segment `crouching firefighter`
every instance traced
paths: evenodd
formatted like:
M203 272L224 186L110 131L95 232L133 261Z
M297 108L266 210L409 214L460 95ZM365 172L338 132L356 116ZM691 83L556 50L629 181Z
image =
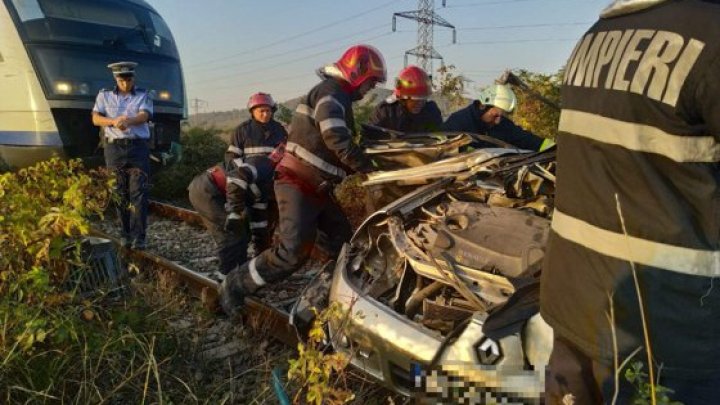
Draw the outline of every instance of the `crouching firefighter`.
M332 258L336 257L342 245L351 238L351 224L332 197L333 187L347 175L347 170L362 173L372 172L372 163L359 146L353 142L354 118L351 102L359 100L377 84L386 80L386 70L383 58L375 48L364 45L350 47L337 62L317 71L323 80L304 97L294 112L285 155L277 167L274 187L279 209L279 243L230 273L221 286L220 302L227 315L234 315L242 305L245 297L264 285L282 280L297 270L305 263L314 247Z
M251 231L255 237L267 239L267 215L268 199L272 191L272 181L275 163L268 156L250 156L241 163L231 162L225 165L217 165L195 177L188 188L190 201L201 217L204 224L216 243L216 253L219 259L219 271L214 274L221 280L233 269L246 262L248 258L248 247ZM273 153L271 156L281 155L283 146L279 145L277 153ZM250 220L250 209L253 214Z

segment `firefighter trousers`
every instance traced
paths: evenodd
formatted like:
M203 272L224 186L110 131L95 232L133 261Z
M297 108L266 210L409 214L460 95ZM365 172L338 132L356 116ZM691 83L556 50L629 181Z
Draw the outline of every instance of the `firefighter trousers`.
M262 280L255 280L255 284L273 283L285 278L302 267L309 257L312 250L316 248L330 257L336 257L344 243L350 240L352 232L350 223L338 204L328 192L314 192L293 182L279 179L275 183L275 192L278 206L279 220L279 242L271 248L262 252L259 256L252 260L249 267Z
M231 270L247 261L247 249L249 241L249 234L247 230L239 233L227 232L224 227L227 214L224 207L226 199L213 183L207 173L204 172L195 177L188 188L190 202L201 217L206 228L216 243L216 254L220 261L219 269L221 273L228 274Z

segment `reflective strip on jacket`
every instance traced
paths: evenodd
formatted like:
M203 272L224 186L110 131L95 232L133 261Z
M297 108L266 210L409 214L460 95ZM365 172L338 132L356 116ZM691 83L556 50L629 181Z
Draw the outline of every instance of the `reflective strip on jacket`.
M720 372L720 290L713 284L720 275L720 44L720 6L706 2L690 0L664 2L640 12L599 20L578 43L568 63L563 84L563 109L559 123L556 207L541 286L542 316L560 333L594 357L609 363L644 344L633 271L638 275L654 356L664 375L697 377Z
M368 172L373 169L369 159L353 140L353 131L354 121L352 107L352 101L349 94L343 90L339 82L332 78L327 78L312 89L301 101L294 114L288 139L286 153L290 153L306 162L316 170L319 177L333 181L338 181L345 177L348 169L358 172Z

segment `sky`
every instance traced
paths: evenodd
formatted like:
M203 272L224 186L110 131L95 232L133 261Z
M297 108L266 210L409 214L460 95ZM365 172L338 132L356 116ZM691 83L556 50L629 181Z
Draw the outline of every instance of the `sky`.
M334 62L350 46L360 43L370 44L379 49L387 62L389 80L384 87L391 88L394 78L404 66L405 51L417 46L417 21L398 18L393 32L393 13L417 10L419 0L283 0L202 0L147 0L164 18L172 31L179 50L185 77L187 96L191 113L204 112L243 109L250 94L260 91L269 93L279 102L305 94L319 80L315 72L318 67ZM447 0L444 8L441 0L435 0L435 13L455 26L457 42L453 43L452 29L435 26L433 38L434 48L442 55L445 65L455 65L454 73L468 78L467 95L471 97L508 69L524 69L539 73L553 74L564 65L576 42L611 0ZM408 64L416 63L415 56L408 56ZM440 66L440 60L434 60L434 70Z

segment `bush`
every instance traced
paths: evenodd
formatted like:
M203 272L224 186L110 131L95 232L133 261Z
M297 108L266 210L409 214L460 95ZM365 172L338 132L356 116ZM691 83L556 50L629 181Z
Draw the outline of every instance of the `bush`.
M515 123L539 136L554 139L557 134L557 130L559 122L560 111L549 106L538 99L523 91L516 91L518 102L518 106L512 117ZM562 81L563 72L562 70L552 75L536 73L524 70L520 70L517 74L520 79L531 89L535 92L560 106L560 89Z
M140 299L120 299L100 296L90 300L77 297L62 287L70 271L83 271L83 264L80 260L80 240L90 229L88 217L101 216L112 195L113 177L106 171L85 171L80 162L53 159L14 173L3 173L0 179L0 403L111 403L180 402L186 395L184 383L174 376L189 349L181 345L178 332L167 332L163 317L168 312L164 306L160 311Z
M183 157L181 161L171 166L154 176L152 183L151 196L160 199L174 199L187 197L187 187L194 177L205 170L223 160L224 153L228 145L218 137L220 130L195 127L182 134L181 141L183 148Z

